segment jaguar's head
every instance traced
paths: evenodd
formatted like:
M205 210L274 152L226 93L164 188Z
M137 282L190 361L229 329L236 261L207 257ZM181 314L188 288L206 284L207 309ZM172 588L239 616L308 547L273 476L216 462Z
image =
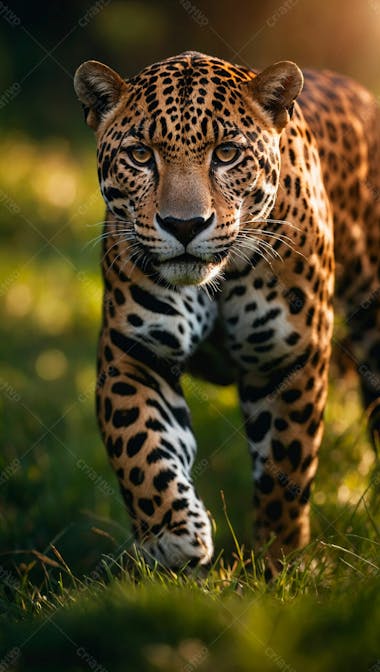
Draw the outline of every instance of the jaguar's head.
M174 285L207 283L220 273L225 265L233 260L238 238L249 246L249 233L257 222L269 216L275 202L279 182L280 160L279 140L282 130L289 120L295 98L302 89L303 79L301 71L294 63L286 61L274 64L256 76L252 72L224 61L194 52L187 52L148 67L127 82L110 68L96 61L87 61L75 73L75 90L84 108L87 124L96 131L98 143L98 167L101 190L107 206L117 220L119 245L125 246L124 253L148 260L166 281Z

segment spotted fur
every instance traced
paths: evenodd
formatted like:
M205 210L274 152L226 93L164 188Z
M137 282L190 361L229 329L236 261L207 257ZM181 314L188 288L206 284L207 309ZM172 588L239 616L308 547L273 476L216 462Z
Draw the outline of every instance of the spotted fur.
M378 257L380 194L379 112L372 96L352 80L327 72L306 72L302 95L303 74L294 63L280 62L259 73L192 51L151 65L127 82L108 67L90 60L76 72L75 87L89 125L97 132L99 184L107 207L102 264L105 290L103 323L99 346L98 415L101 431L139 542L147 555L168 566L211 562L213 548L209 516L193 485L191 471L196 449L189 412L179 383L185 365L219 382L237 381L253 465L256 545L270 544L267 552L272 567L277 568L282 555L309 542L309 498L322 436L332 332L334 282L350 328L366 406L378 398L380 366ZM222 367L214 373L204 343L223 354Z

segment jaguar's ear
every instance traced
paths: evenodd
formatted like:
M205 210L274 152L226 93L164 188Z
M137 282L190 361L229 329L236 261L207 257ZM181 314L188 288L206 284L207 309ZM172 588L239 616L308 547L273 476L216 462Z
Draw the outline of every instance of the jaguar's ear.
M299 67L294 63L290 61L281 61L270 66L257 75L248 85L251 95L269 115L276 129L280 132L290 119L293 107L294 101L301 91L303 86L303 75Z
M85 116L86 123L92 128L96 130L101 120L119 101L122 94L127 87L125 81L113 70L107 66L99 62L93 60L84 62L77 70L74 77L74 85L75 91L83 107Z

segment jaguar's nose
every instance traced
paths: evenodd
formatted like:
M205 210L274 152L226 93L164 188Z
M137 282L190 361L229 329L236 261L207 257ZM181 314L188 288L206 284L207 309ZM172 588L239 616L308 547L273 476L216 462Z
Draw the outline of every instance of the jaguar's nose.
M175 217L168 216L163 218L157 213L157 221L160 227L171 234L186 247L199 233L209 227L212 223L214 218L214 214L207 218L201 217L197 217L190 219L179 219Z

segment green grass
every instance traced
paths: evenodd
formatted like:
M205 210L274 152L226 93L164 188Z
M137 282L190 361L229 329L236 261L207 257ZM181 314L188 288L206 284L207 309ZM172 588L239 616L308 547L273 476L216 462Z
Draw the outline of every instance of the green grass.
M148 568L133 548L127 516L98 434L93 406L96 343L100 320L101 287L98 266L99 249L86 244L102 230L100 226L87 226L102 221L103 208L96 184L94 153L78 155L59 141L37 146L21 136L4 142L0 160L2 239L0 256L1 350L3 364L0 381L1 445L0 476L0 669L21 672L100 670L232 672L283 670L331 671L380 669L380 577L379 572L380 526L379 503L380 475L375 469L373 452L368 443L354 375L342 381L333 371L321 460L312 500L313 539L309 547L294 556L292 564L268 586L263 579L261 558L253 558L250 548L252 526L250 468L235 389L219 389L187 377L184 381L200 449L194 467L195 482L215 520L216 561L209 575L178 573Z

